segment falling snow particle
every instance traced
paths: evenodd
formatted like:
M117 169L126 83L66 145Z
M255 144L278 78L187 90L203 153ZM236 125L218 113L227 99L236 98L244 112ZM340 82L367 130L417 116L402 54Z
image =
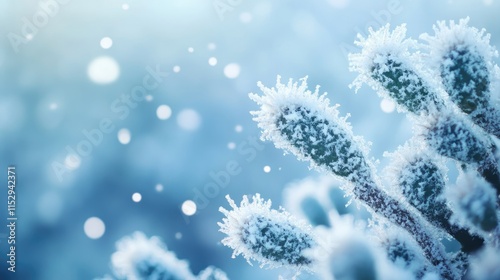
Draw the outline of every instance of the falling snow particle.
M172 113L172 111L170 107L166 105L161 105L157 108L156 112L157 116L160 120L165 120L169 119Z
M120 69L118 64L113 58L106 56L102 56L96 58L89 63L87 70L87 74L91 81L97 84L108 84L114 82L118 78L120 73Z
M164 188L165 187L161 184L157 184L155 187L155 190L158 192L162 192Z
M243 127L240 125L236 125L235 127L235 131L239 133L243 131Z
M238 77L240 73L240 67L238 64L234 63L230 63L224 67L224 75L228 78L233 79Z
M214 57L210 57L208 61L209 65L214 66L217 64L217 59Z
M180 127L185 130L192 131L196 130L199 126L201 122L201 119L199 115L195 110L191 109L185 109L180 112L177 117L177 122Z
M129 143L131 139L131 134L129 130L124 128L118 131L118 139L120 143L125 145Z
M148 95L145 97L146 101L151 102L153 100L153 96L152 95Z
M173 72L177 73L180 72L181 69L180 66L177 65L173 67Z
M126 4L126 3L122 5L122 9L124 10L128 10L129 8L129 4Z
M136 192L136 194L135 192L132 196L132 200L135 202L140 202L142 200L142 196L141 194Z
M109 37L105 37L103 38L102 38L100 42L100 46L104 49L108 49L111 48L111 47L113 43L112 39Z
M264 170L265 173L269 173L271 171L271 167L269 166L264 166L263 170Z
M52 110L56 110L58 108L58 104L56 103L52 103L49 105L49 109Z
M197 207L195 203L191 200L187 200L182 204L181 209L184 214L188 216L191 216L195 214L197 210Z
M84 224L84 231L87 236L88 237L92 239L98 239L103 236L103 235L105 231L105 225L103 221L97 217L92 217L88 219L87 219Z
M209 50L215 50L216 49L216 45L213 43L209 43L207 47Z
M175 238L179 240L182 238L182 233L178 232L175 234Z
M193 53L194 52L194 48L190 47L188 48L188 52Z
M229 142L227 146L228 148L228 149L232 150L235 149L236 145L234 142Z

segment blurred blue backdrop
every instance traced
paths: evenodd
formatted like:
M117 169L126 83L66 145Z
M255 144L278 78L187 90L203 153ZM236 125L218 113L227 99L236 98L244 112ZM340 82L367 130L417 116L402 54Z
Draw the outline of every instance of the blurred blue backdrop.
M366 34L369 25L377 28L388 22L392 25L407 23L409 36L416 38L423 32L432 32L432 25L438 20L456 20L470 15L471 25L491 32L493 45L500 46L499 3L495 1L397 1L324 0L320 1L202 0L138 1L27 0L0 2L0 163L1 183L0 222L7 224L7 165L16 165L17 188L16 274L8 273L6 263L8 228L0 225L0 279L92 279L110 273L110 258L117 240L136 231L159 236L180 259L187 259L194 274L211 264L225 270L231 279L276 279L283 270L263 270L256 266L249 266L242 257L231 259L232 251L219 243L223 237L215 223L223 218L218 206L230 207L224 197L227 193L238 202L244 194L261 193L264 198L271 198L276 206L281 205L283 188L289 183L314 174L306 164L275 149L271 143L253 142L260 133L248 112L258 108L248 97L248 92L258 92L257 81L273 87L278 73L286 80L309 75L310 89L319 84L334 104L339 102L341 114L350 113L354 132L373 143L371 155L384 165L383 152L393 150L411 136L411 127L407 119L385 104L367 87L356 94L347 87L356 75L348 71L347 52L356 51L353 42L358 32ZM229 168L239 170L230 176L226 186L203 198L197 195ZM184 215L181 207L186 200L193 200L199 207L193 216Z

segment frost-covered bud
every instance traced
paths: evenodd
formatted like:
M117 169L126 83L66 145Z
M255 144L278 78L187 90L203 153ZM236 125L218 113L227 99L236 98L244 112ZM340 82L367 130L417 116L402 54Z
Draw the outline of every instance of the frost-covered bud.
M398 175L398 183L404 196L406 197L409 203L417 209L427 218L432 222L447 217L449 212L444 200L440 198L445 185L444 175L436 164L429 158L424 156L420 156L413 159L403 166L402 167Z
M411 271L418 279L422 278L426 271L426 261L422 257L421 251L419 249L416 245L410 242L410 239L407 237L402 238L398 236L392 236L385 240L382 244L386 250L388 259L392 262L398 267L407 271Z
M469 126L466 122L455 116L443 114L436 117L434 121L428 129L425 137L429 146L433 148L440 155L457 160L464 163L483 165L491 165L493 157L488 147L490 146L487 140Z
M202 271L201 271L197 277L197 280L229 280L229 279L224 271L222 271L222 270L212 266L210 266L208 267Z
M116 243L117 251L111 255L112 266L115 275L118 279L137 280L149 279L162 280L194 280L195 278L192 274L186 261L177 259L174 253L167 251L165 246L158 237L152 237L148 239L142 232L135 232L132 236L128 236L123 238Z
M393 159L391 174L395 183L408 202L414 207L433 225L444 230L462 244L462 252L469 252L476 251L483 246L484 240L480 237L471 235L468 231L451 224L449 221L452 214L444 199L443 194L446 183L444 169L437 159L431 156L415 143L411 142L403 147L398 148L398 151L389 156Z
M443 20L433 27L435 33L434 37L424 33L421 37L429 43L431 61L439 70L442 83L451 100L464 112L470 115L473 121L490 133L500 137L500 110L491 101L491 88L492 80L496 79L497 66L492 63L494 57L498 56L497 52L490 44L490 35L485 33L486 31L467 26L469 18L465 18L456 23L451 20L449 28Z
M255 260L263 267L274 268L283 266L299 270L302 268L306 268L312 264L314 260L305 252L309 249L312 249L316 243L312 234L310 226L298 221L288 213L282 209L279 211L271 208L271 200L265 201L256 193L251 203L246 195L244 196L239 208L229 196L225 196L233 210L227 210L221 207L218 209L226 216L221 223L217 223L220 227L220 231L228 235L222 241L223 244L233 249L233 258L242 254L251 265L250 260Z
M447 196L452 203L454 212L454 219L460 224L464 224L472 228L480 229L480 231L488 232L494 230L498 225L498 219L496 211L496 195L490 184L473 172L470 172L461 174L457 180L457 185L453 188L447 188Z
M379 240L373 236L373 232L369 231L365 223L353 219L353 216L344 216L332 215L332 221L335 226L323 232L318 232L319 235L329 249L329 257L324 260L318 268L321 279L332 279L331 276L337 280L343 279L347 280L358 279L377 279L390 280L413 279L411 273L406 269L402 269L388 259L383 249L380 247Z
M415 56L410 54L409 49L416 46L415 41L406 38L406 25L401 25L395 28L393 32L389 31L390 26L388 24L376 31L370 28L368 38L364 38L360 35L357 36L359 40L354 43L362 48L361 53L349 54L350 70L360 74L349 87L355 87L357 91L363 83L368 83L382 98L389 98L395 101L403 111L408 111L418 115L422 113L429 113L429 111L438 107L442 106L442 102L436 93L428 83L424 72L420 70L418 61Z
M485 137L466 122L457 116L444 114L442 115L437 115L432 124L430 124L424 136L429 146L442 156L454 159L463 163L475 165L482 176L500 193L500 174L497 161L490 148L492 146L490 139Z
M371 181L371 169L365 158L365 145L361 139L353 136L351 128L346 119L338 116L337 106L333 107L329 106L329 100L323 95L318 95L319 85L313 94L307 88L307 77L303 78L300 85L290 79L287 85L282 84L278 75L276 88L266 88L260 81L258 84L264 95L250 94L250 98L261 106L261 110L250 112L255 116L254 119L262 130L262 139L273 141L276 147L292 153L300 160L310 161L312 166L327 170L338 176L353 182L366 182Z

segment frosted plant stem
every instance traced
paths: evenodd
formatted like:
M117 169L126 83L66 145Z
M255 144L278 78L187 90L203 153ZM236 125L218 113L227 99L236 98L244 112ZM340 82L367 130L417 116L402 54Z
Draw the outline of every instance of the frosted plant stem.
M445 254L441 248L441 244L424 230L425 227L405 208L397 201L381 190L373 182L370 184L362 185L356 184L353 191L354 195L377 213L393 223L400 226L409 232L414 238L423 250L426 257L435 267L439 268L443 279L457 279L452 271L451 265Z

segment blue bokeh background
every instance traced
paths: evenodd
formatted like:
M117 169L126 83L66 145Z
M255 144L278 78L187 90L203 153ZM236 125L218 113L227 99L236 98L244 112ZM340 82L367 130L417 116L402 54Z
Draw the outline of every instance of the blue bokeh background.
M238 202L244 194L261 193L264 198L271 198L276 206L281 203L283 189L288 183L314 174L305 163L274 148L271 143L259 143L259 149L250 145L251 139L258 138L260 133L248 112L258 108L248 97L248 92L258 92L257 80L271 87L279 73L285 80L309 75L310 88L319 83L334 104L339 102L341 114L350 113L354 132L373 143L371 154L384 167L383 152L393 150L411 136L411 125L402 114L382 112L377 95L365 87L356 94L347 87L356 75L348 71L347 52L356 50L353 43L358 31L366 34L368 26L378 27L388 22L392 25L407 23L409 36L417 38L420 33L431 32L435 21L471 17L471 25L489 30L493 46L500 46L499 1L397 1L324 0L320 1L270 1L256 0L226 1L177 0L163 1L116 0L104 1L61 0L45 21L32 32L30 40L12 41L22 35L26 22L43 21L32 17L40 14L42 1L27 0L23 1L0 1L0 195L0 221L7 224L7 165L14 164L17 172L17 273L7 273L7 228L0 225L0 279L92 279L110 273L110 258L117 240L136 231L159 236L180 259L187 259L194 274L211 264L225 270L231 279L276 279L283 270L262 270L257 265L249 266L242 257L231 259L232 250L219 244L223 237L216 223L223 218L218 206L230 207L224 197L228 193ZM237 162L240 172L193 216L185 216L180 209L183 201L196 199L195 192L213 181L209 173L223 171L231 160ZM114 102L140 84L148 73L147 67L169 73L154 90L147 92L151 100L139 102L124 119L111 108ZM76 149L78 144L86 139L83 131L98 129L100 121L107 117L114 127L79 163L78 167L57 176L53 165L64 166L69 147ZM113 82L102 84L93 82L88 75L89 63L99 56L112 57L119 66L119 75ZM99 217L105 223L105 233L100 239L91 239L84 233L84 222L91 217ZM186 130L180 124L179 113L187 109L196 111L200 119L196 129ZM238 64L241 71L235 79L227 78L223 68L230 63ZM166 120L160 120L155 113L159 105L169 105L173 114ZM125 145L119 142L117 132L124 128L130 130L131 142ZM110 49L101 48L100 40L109 36L113 43ZM213 3L226 4L229 9L217 12ZM131 198L136 191L142 195L141 202L134 202ZM207 62L210 56L218 60L214 67ZM163 192L156 191L156 184L164 185ZM271 172L263 172L264 166L270 166ZM180 66L180 72L173 72L174 66ZM239 124L243 131L234 130ZM227 148L231 142L236 148Z

